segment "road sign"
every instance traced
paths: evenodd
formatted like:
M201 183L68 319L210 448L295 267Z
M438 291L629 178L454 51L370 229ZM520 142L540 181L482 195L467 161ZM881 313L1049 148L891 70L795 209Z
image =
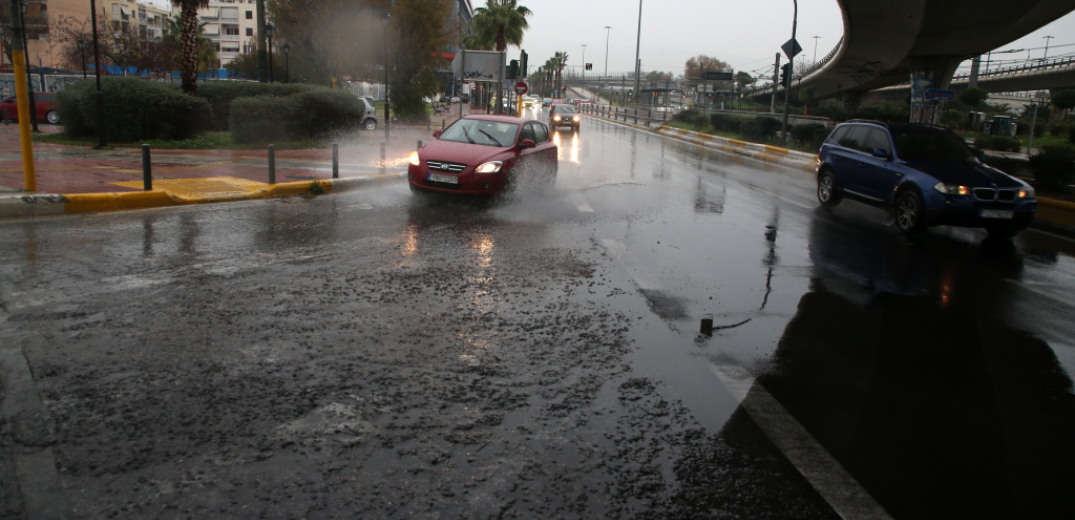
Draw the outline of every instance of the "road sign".
M798 42L794 39L792 39L787 42L781 46L781 48L789 59L794 59L794 57L801 53L802 49Z
M519 95L523 95L527 93L528 89L528 85L524 82L521 81L515 84L515 92Z
M728 81L733 80L733 72L704 72L703 79L707 80Z
M926 89L923 93L923 99L934 101L953 101L955 98L955 94L954 90Z

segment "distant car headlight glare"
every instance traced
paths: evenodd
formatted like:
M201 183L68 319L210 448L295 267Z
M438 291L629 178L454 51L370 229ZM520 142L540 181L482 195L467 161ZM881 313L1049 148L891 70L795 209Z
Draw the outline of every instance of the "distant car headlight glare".
M416 152L412 152L409 158L409 162L411 165L418 166L420 165L420 162L419 157L417 152L415 151Z
M475 173L494 173L500 171L502 165L502 161L493 161L482 164L475 169Z
M560 121L561 119L561 117L559 116L554 116L554 121Z
M934 189L942 193L952 195L967 195L970 193L970 189L966 186L954 185L948 185L943 183L939 183L934 186Z
M1036 195L1034 188L1025 188L1019 191L1019 198L1021 199L1034 200Z
M573 121L579 121L579 116L574 116L573 119Z

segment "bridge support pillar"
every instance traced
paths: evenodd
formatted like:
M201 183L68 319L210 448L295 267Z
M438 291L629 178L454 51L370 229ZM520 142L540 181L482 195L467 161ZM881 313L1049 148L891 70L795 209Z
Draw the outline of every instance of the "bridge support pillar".
M846 111L854 113L859 109L864 92L858 91L845 91L840 93L840 97Z
M930 79L933 83L931 88L938 89L947 89L956 70L960 63L966 59L962 56L927 56L923 57L911 58L908 59L911 70L911 77L912 81L916 79Z

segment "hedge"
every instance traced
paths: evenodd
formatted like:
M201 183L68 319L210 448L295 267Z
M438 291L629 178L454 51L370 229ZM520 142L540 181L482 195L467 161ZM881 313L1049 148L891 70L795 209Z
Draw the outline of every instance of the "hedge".
M1068 185L1075 182L1075 147L1068 145L1053 145L1042 147L1041 152L1030 157L1030 166L1036 181L1041 188L1048 191L1062 191Z
M974 139L974 147L981 149L988 149L1000 151L1016 152L1020 152L1022 148L1022 142L1018 139L1002 136L986 136Z
M216 116L214 130L229 131L231 102L236 99L248 97L263 96L287 97L298 93L314 90L330 90L324 87L302 84L295 84L265 83L242 81L206 81L198 86L196 97L206 99L211 105Z
M152 139L166 139L177 140L188 139L211 127L213 119L213 113L208 101L182 94L175 86L133 77L107 77L101 79L104 105L104 127L106 139L111 142L130 142ZM57 94L57 110L64 125L64 133L73 137L96 135L99 124L94 80L83 80L67 87Z
M820 149L825 140L831 132L829 128L823 124L814 123L810 124L804 124L792 126L789 133L792 140L801 143L810 147Z
M284 97L270 95L238 98L232 101L230 108L230 126L233 141L239 143L262 143L298 139L312 139L324 137L335 132L352 130L360 126L364 113L365 105L357 97L346 91L319 88Z

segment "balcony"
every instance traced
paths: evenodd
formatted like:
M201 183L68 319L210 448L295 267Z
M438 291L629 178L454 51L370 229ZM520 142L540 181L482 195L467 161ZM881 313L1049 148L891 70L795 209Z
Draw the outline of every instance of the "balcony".
M241 36L237 34L223 34L219 35L219 40L225 41L237 41L241 39Z
M235 51L226 51L222 50L217 53L218 58L235 58L239 56L241 52Z

